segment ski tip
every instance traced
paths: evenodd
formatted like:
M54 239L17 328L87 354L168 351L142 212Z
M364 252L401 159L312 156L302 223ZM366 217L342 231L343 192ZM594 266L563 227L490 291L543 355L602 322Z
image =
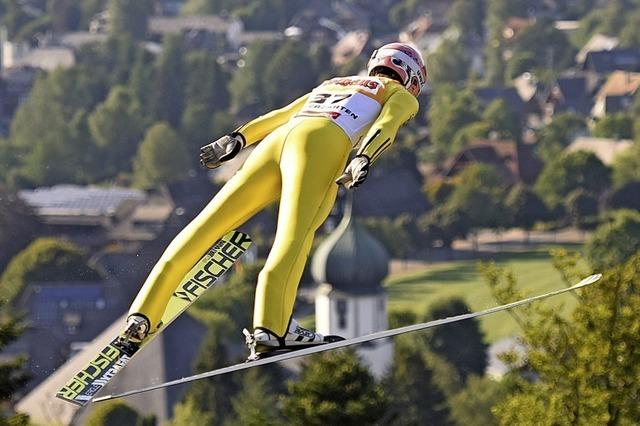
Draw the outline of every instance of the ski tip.
M597 273L599 274L594 274L587 277L578 283L573 286L572 288L580 288L594 283L598 281L602 278L602 273Z
M100 402L108 400L113 399L113 395L109 394L110 395L106 395L99 397L91 399L92 404L93 403Z

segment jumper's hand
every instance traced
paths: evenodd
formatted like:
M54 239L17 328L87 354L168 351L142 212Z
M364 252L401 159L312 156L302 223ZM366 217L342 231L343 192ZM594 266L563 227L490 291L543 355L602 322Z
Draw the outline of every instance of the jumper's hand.
M353 158L346 168L345 173L336 180L336 183L344 185L346 189L356 188L362 184L367 178L370 164L370 161L368 157L364 155L358 155Z
M233 134L226 135L215 141L200 148L200 163L205 167L211 169L218 168L223 163L232 159L239 153L243 146L244 139L242 135L238 133L231 133Z

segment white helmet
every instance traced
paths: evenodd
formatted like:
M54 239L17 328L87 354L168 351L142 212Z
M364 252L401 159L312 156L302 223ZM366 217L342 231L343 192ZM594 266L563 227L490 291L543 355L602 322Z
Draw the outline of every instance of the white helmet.
M380 48L374 51L367 65L367 73L372 76L374 70L379 67L388 68L392 70L401 78L401 82L408 91L417 97L425 85L427 80L427 73L424 61L421 54L417 49L406 43L401 43L397 42L384 45Z

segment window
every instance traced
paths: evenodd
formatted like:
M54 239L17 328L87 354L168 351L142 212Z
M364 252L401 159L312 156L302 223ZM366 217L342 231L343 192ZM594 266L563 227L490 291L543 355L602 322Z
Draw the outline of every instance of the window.
M338 327L341 329L346 329L347 325L347 301L344 299L338 299L337 302L338 323Z

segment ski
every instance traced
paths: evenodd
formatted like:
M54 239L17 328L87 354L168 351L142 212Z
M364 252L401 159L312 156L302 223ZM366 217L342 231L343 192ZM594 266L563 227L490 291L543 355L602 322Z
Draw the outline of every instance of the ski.
M213 245L210 249L187 274L178 286L170 299L161 320L161 329L150 335L137 347L125 347L119 341L119 336L115 336L113 340L91 361L56 393L56 397L81 406L86 405L131 359L140 350L190 306L228 270L251 245L251 240L248 235L238 231L231 231Z
M601 279L602 274L593 274L573 286L524 299L484 310L427 322L374 333L368 335L287 352L269 357L234 365L203 373L194 375L155 385L116 394L94 398L91 402L100 402L130 396L163 388L183 384L197 380L216 376L263 365L346 347L417 331L436 327L469 319L483 316L503 311L575 290L593 284Z

